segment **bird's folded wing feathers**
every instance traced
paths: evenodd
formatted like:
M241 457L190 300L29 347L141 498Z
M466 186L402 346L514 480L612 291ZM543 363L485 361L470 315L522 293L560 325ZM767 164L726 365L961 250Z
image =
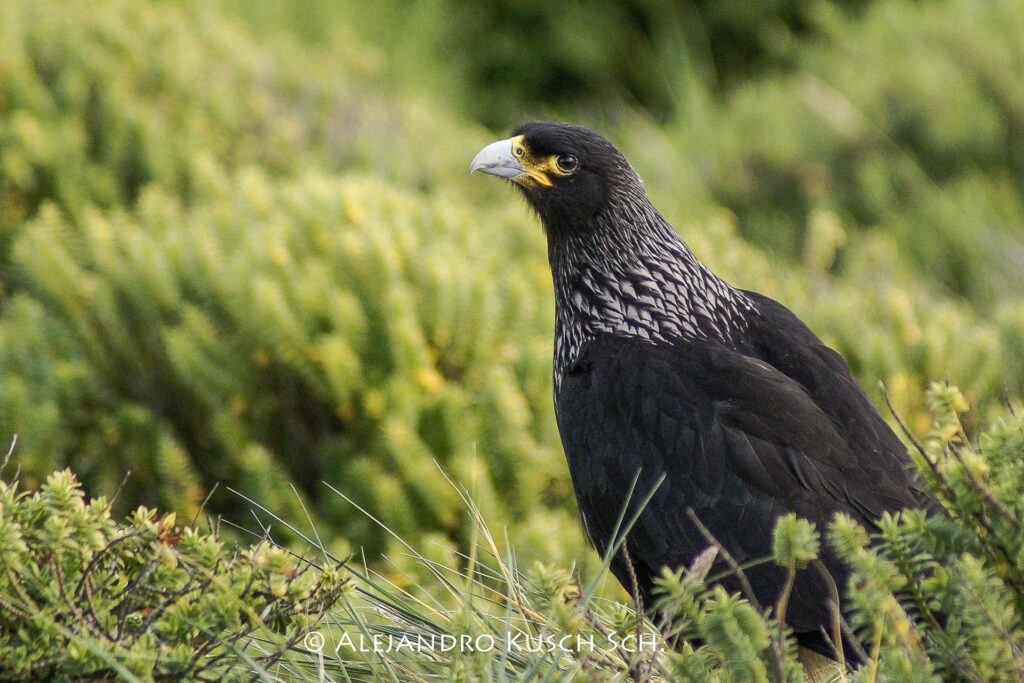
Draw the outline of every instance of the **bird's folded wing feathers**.
M653 450L693 487L691 505L710 504L731 480L821 523L826 510L846 510L867 524L883 512L914 504L902 472L880 474L874 453L856 452L802 386L767 363L713 343L680 341L674 344L655 344L606 334L589 342L581 351L578 365L589 370L564 382L560 397L560 427L569 444L573 442L588 450L601 447L600 440L612 441L620 451L628 451L631 434L646 451ZM642 454L621 453L622 458L644 462Z
M557 417L577 497L589 533L602 554L606 551L620 521L639 513L639 501L654 493L627 536L635 572L642 582L651 582L663 566L684 567L708 544L686 515L689 507L741 564L770 556L773 528L778 517L791 511L823 528L839 510L868 525L884 512L912 505L913 498L899 473L890 476L866 465L877 455L852 449L834 424L800 385L765 362L708 342L661 344L604 334L585 343L572 373L563 378L557 401ZM796 583L791 624L798 631L814 632L829 616L820 597L826 590L808 574ZM761 565L747 572L756 594L772 600L783 578L773 565ZM823 559L837 581L846 574L826 549ZM611 565L625 586L631 576L617 556Z

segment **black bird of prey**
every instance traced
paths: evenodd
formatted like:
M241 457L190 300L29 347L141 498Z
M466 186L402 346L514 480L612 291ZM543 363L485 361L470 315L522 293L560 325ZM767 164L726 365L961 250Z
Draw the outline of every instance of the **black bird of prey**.
M509 138L484 147L469 168L508 179L517 185L544 224L556 303L553 381L557 422L585 530L602 556L609 550L620 515L631 518L647 493L663 478L610 565L617 578L631 594L634 576L641 598L648 601L662 568L687 566L709 544L686 512L689 507L739 564L770 556L774 524L780 515L793 512L823 528L837 512L845 512L869 528L882 513L922 505L905 448L854 380L844 360L783 305L763 295L731 286L704 266L649 201L638 174L614 146L590 129L561 123L533 122L520 125ZM812 568L798 573L786 618L801 645L830 657L834 653L821 631L829 628L831 587ZM764 562L746 573L760 603L773 605L784 582L784 569ZM822 560L843 592L849 571L824 547ZM735 579L726 579L727 588L738 590Z

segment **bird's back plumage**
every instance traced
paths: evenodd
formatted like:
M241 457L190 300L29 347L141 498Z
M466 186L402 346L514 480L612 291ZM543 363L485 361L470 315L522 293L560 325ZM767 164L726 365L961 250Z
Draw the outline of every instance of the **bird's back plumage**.
M612 570L627 589L635 575L646 603L651 604L653 581L663 567L687 566L708 543L687 516L688 507L741 564L770 556L773 526L778 517L791 511L823 528L836 512L844 512L868 526L884 512L917 506L913 488L895 447L887 451L878 437L858 438L847 429L872 422L870 415L855 414L846 425L833 420L798 383L768 363L716 343L689 341L653 344L604 333L588 341L560 383L556 416L585 528L601 553L607 552L620 519L631 519L648 493L653 493L625 540L628 553L613 558ZM827 604L831 589L815 572L799 572L787 618L805 646L831 655L819 630L830 621ZM756 596L765 604L775 604L785 573L770 563L746 570ZM847 570L825 546L822 559L839 586L844 586ZM872 442L868 448L852 446L856 441Z

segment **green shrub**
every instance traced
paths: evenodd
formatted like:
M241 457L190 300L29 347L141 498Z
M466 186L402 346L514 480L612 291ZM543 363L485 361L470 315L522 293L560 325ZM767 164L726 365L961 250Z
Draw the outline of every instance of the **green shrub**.
M214 482L226 482L294 518L304 503L344 554L350 541L372 553L396 548L348 504L327 493L320 481L334 485L408 537L420 533L467 543L467 519L442 471L481 500L488 523L504 527L535 559L595 561L578 532L550 405L551 292L541 229L501 187L462 179L466 162L487 138L444 107L381 86L389 67L379 49L356 40L302 50L287 39L258 45L250 32L198 2L69 4L15 0L3 6L0 127L12 131L24 120L45 136L0 135L0 155L19 169L31 157L32 174L3 173L11 231L0 271L9 288L0 308L0 428L20 434L24 480L31 485L68 464L93 488L111 490L132 470L119 505L153 504L191 517ZM683 130L646 124L608 130L645 175L656 202L707 264L736 284L768 293L792 308L849 360L857 377L880 403L880 380L915 430L928 428L925 393L930 377L950 377L981 416L966 431L1002 410L1002 393L1024 391L1024 303L1008 294L979 309L941 291L919 270L899 231L863 230L838 201L802 202L779 226L795 235L804 267L775 258L742 241L757 203L747 175L734 176L736 216L721 210L701 184L708 167L699 144L678 157ZM760 103L741 87L719 113L730 126L703 129L727 162L764 155L784 166L820 153L805 119L768 116L769 136L742 115L747 106L790 107L781 96ZM882 35L900 13L932 12L899 5L899 9L871 11L859 22L832 18L833 30ZM231 514L238 501L219 494L210 509ZM976 131L967 146L979 160L987 150ZM941 12L917 30L947 31ZM131 190L106 193L91 189L93 181ZM764 88L795 88L789 79L772 78ZM986 269L992 255L981 255L970 267ZM805 46L801 60L827 59ZM32 157L37 142L51 151ZM969 252L949 246L950 259Z
M321 480L339 487L406 533L432 529L457 535L462 527L458 496L445 478L445 471L487 501L489 520L515 520L552 505L566 510L561 524L571 524L566 505L570 496L550 409L549 283L540 234L514 205L488 219L494 227L474 230L474 214L460 203L401 192L378 180L312 175L280 185L253 171L232 179L211 165L202 184L204 196L190 212L162 191L145 193L135 216L89 213L73 226L51 209L24 230L14 252L27 289L11 298L0 348L11 371L0 380L0 416L5 427L20 433L27 476L70 463L92 484L114 487L125 469L133 470L124 495L191 514L214 481L226 481L275 507L296 509L296 498L283 483L294 482L313 502L320 521L378 552L383 541L350 506L326 493Z
M142 3L125 0L97 4L81 0L13 0L0 5L0 265L15 230L45 202L52 202L77 221L91 205L106 210L133 205L145 185L156 184L186 201L200 191L197 159L210 157L229 170L256 164L268 174L289 174L303 168L368 168L420 186L444 177L435 171L452 158L430 140L455 137L448 122L420 99L409 97L399 102L380 91L381 54L350 36L343 36L330 51L308 52L291 45L259 45L243 27L197 3ZM411 159L408 150L423 149Z
M932 281L983 304L1024 293L1021 259L1024 240L1024 142L1018 122L1024 117L1024 80L1017 77L1024 46L1017 38L1024 29L1024 7L1010 0L979 4L966 0L935 3L876 2L858 19L835 13L821 13L820 36L794 49L795 69L790 73L747 82L721 100L708 100L679 118L677 142L687 157L679 163L696 164L713 199L736 212L744 236L794 260L802 254L815 211L832 212L851 238L838 255L839 266L864 244L858 234L878 231L893 236L893 246L920 279Z
M387 680L443 676L466 680L517 679L539 671L556 680L604 680L642 669L670 678L697 667L763 674L777 664L786 668L788 680L800 680L791 645L784 645L776 662L769 650L771 621L740 599L702 586L714 554L706 554L690 571L665 578L674 600L688 603L709 643L696 651L687 645L677 656L652 622L639 624L629 606L601 599L596 591L608 568L593 570L585 587L576 573L537 563L520 573L513 553L501 554L473 501L464 503L477 532L472 555L463 560L451 552L422 554L412 545L406 546L422 576L419 584L401 588L359 566L338 564L323 545L314 548L324 559L321 568L265 541L246 549L233 548L212 533L177 524L174 516L140 508L121 523L113 522L106 498L87 499L70 470L52 474L37 492L19 492L17 483L0 483L0 675L7 680L241 680L285 678L289 680Z
M1024 669L1024 604L1021 599L1024 582L1024 508L1019 493L1024 485L1024 419L1013 417L993 423L976 443L967 440L960 417L967 406L958 389L937 384L928 395L934 421L930 435L915 453L921 474L949 514L926 517L919 510L881 519L874 547L868 547L866 533L848 518L838 517L831 527L831 542L854 570L850 578L849 594L853 610L852 625L880 663L879 674L892 681L983 680L1017 680Z
M139 507L124 523L114 523L106 498L86 499L75 477L67 470L52 474L37 492L20 492L17 483L0 482L0 676L5 680L151 680L250 680L254 666L266 669L284 658L341 596L346 584L336 569L318 570L266 542L233 553L214 533L177 525L175 516Z
M4 95L0 107L4 227L8 230L48 199L77 216L90 203L106 208L133 203L143 185L156 181L187 196L191 184L190 159L199 150L208 150L219 158L280 169L294 166L294 148L308 148L316 133L308 121L288 112L306 97L311 113L326 104L319 94L274 63L230 27L167 7L120 2L98 10L89 3L14 2L4 3L0 16L3 34L0 79Z
M474 118L500 128L539 111L615 110L627 102L660 119L686 108L678 93L687 86L675 80L680 73L722 89L764 72L791 68L793 48L800 40L818 34L817 15L826 10L851 10L870 4L862 0L778 0L753 4L739 0L610 0L599 3L554 3L535 0L480 3L463 0L443 4L410 0L368 9L358 3L314 2L291 8L268 0L221 0L221 4L262 27L285 25L306 39L321 41L333 39L325 24L353 23L392 51L411 51L422 64L417 72L430 79L429 71L456 73L466 111ZM410 59L399 53L394 60Z
M375 554L388 544L352 506L328 494L321 481L337 487L407 536L434 530L465 542L466 521L446 474L484 501L487 520L536 541L534 558L565 558L583 550L550 406L550 285L541 232L515 203L489 207L485 214L459 195L407 193L375 179L309 174L295 181L275 181L253 170L233 177L209 163L191 209L161 190L145 192L134 214L89 212L73 225L51 209L24 227L13 251L24 289L10 299L0 329L0 422L19 435L28 482L70 464L90 486L113 489L129 469L125 504L154 504L191 516L211 486L223 481L295 517L305 499L320 524ZM1024 321L1018 304L1003 321L984 322L969 309L878 278L885 261L864 264L867 286L852 282L833 288L819 282L808 298L807 279L778 269L758 251L736 247L728 222L688 227L696 250L725 275L782 298L846 353L863 380L885 379L899 409L922 421L924 376L944 372L969 387L971 399L996 410L1003 384L1021 386L1021 371L1009 372ZM213 510L230 511L231 501L215 497Z
M755 605L708 584L717 554L710 548L687 569L662 574L660 600L640 625L630 605L601 598L601 585L611 580L605 566L574 572L538 562L522 572L514 549L501 550L471 498L461 502L474 529L468 555L404 545L417 571L417 582L402 587L360 566L339 566L319 540L312 549L325 558L321 570L266 541L240 552L215 536L143 507L115 524L106 498L87 500L72 473L53 473L38 492L19 492L17 484L0 483L0 676L17 680L96 678L238 680L286 674L290 680L357 677L363 680L392 680L393 675L493 680L541 675L550 680L616 680L627 674L678 680L804 681L805 674L785 624L785 590L774 605ZM850 614L842 628L862 642L864 665L843 677L834 669L830 680L876 681L1016 680L1024 665L1024 606L1018 598L1024 570L1021 549L1024 419L1016 417L993 424L975 444L967 440L960 420L966 404L958 389L935 385L928 396L934 424L916 459L921 474L947 512L926 518L919 510L885 517L870 532L840 514L830 527L829 542L854 568L846 592ZM812 525L789 516L776 528L773 560L791 572L811 571L820 546ZM270 512L268 520L288 527L290 520Z
M533 674L552 680L615 680L644 671L664 680L717 681L807 681L784 623L785 600L757 608L742 597L707 585L716 555L710 548L690 568L664 573L659 582L663 596L637 631L636 616L626 604L600 599L593 591L607 571L579 576L553 566L535 565L520 574L512 553L500 554L485 529L465 571L434 564L435 580L447 585L439 605L370 581L368 591L380 609L371 613L333 612L324 626L332 645L323 662L338 672L351 655L375 677L385 678L389 667L425 676L463 675L470 680L512 679ZM957 388L937 384L928 392L933 426L916 460L921 476L944 509L927 518L920 510L885 516L870 531L840 514L829 527L828 541L853 569L848 585L836 587L845 594L850 612L839 628L861 641L863 664L855 670L824 672L824 681L1017 681L1024 670L1024 606L1021 596L1024 508L1019 493L1024 484L1024 417L1012 417L990 424L976 443L966 439L961 420L966 403ZM444 635L496 636L499 644L488 657L458 648L431 658L409 648L384 658L352 652L360 633L409 639ZM820 541L813 525L790 516L781 519L776 529L773 561L792 571L813 571ZM585 646L528 653L517 647L502 647L505 633L523 633L555 643L566 637ZM628 636L649 638L640 653L621 647Z

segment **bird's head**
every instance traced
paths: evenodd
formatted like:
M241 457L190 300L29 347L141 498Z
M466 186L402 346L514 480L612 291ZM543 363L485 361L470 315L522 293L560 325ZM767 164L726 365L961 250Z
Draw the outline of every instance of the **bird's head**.
M584 229L592 224L595 217L618 199L627 195L645 197L639 178L619 151L601 135L584 127L554 122L530 122L518 126L510 138L490 143L479 152L470 165L470 173L478 171L508 179L517 185L549 231L570 231Z

